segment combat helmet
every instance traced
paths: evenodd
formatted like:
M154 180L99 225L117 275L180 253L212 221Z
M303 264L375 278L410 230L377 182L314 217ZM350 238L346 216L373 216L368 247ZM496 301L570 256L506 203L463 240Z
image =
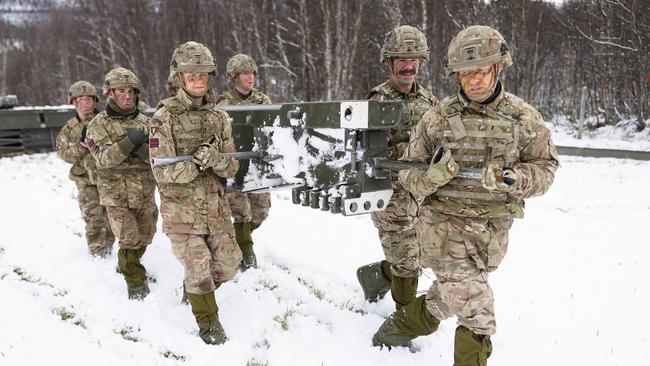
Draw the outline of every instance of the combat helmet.
M423 32L412 26L404 25L396 28L387 34L382 47L380 57L380 62L386 61L392 58L421 58L425 60L429 60L429 55L430 51L427 44L427 40Z
M170 72L167 81L169 89L170 88L180 88L180 83L175 74L173 70L170 70Z
M210 50L203 44L193 41L189 41L180 45L174 50L170 64L170 69L175 76L177 72L198 73L207 73L211 75L217 75L217 68Z
M133 72L125 68L119 67L111 70L106 74L103 86L103 95L108 95L108 91L112 89L119 88L134 88L136 93L140 93L141 85L140 81Z
M499 31L487 26L474 25L466 28L458 33L452 40L448 48L447 56L445 60L445 74L449 76L461 70L473 69L493 64L499 63L503 64L504 69L510 67L513 63L510 51L505 40Z
M68 94L68 99L70 104L72 104L74 99L81 96L90 96L94 98L95 102L99 101L99 97L95 86L90 83L86 81L81 80L74 83L69 87Z
M258 68L254 60L249 56L245 54L236 54L229 59L227 63L227 77L230 79L234 79L237 75L241 73L250 71L256 74L258 73Z

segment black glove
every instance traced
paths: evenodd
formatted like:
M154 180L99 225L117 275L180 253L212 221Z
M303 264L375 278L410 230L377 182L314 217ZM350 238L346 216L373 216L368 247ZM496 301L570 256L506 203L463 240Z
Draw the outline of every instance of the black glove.
M88 127L84 126L81 132L80 140L80 143L84 143L86 136L87 132L87 128Z
M127 136L131 142L135 147L138 147L144 143L147 139L147 137L141 129L132 129L128 131Z
M132 129L128 131L126 136L120 140L117 144L120 150L123 154L127 155L140 147L146 141L147 137L142 130L138 129Z

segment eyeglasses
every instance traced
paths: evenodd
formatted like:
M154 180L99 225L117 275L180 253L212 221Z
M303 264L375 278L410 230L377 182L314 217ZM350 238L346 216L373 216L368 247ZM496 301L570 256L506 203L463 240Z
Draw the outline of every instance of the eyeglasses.
M459 75L462 77L466 77L468 76L475 77L477 76L482 78L483 77L489 74L492 69L492 65L488 66L487 66L475 69L459 71Z
M200 81L208 81L209 76L208 73L185 73L185 77L187 81L191 82Z

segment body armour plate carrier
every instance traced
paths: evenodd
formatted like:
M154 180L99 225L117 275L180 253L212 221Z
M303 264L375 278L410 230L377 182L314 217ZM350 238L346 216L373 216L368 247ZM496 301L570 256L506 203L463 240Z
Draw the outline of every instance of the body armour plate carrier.
M494 108L490 107L476 111L463 106L458 96L447 98L441 102L441 112L443 119L443 129L436 134L434 150L441 146L451 150L454 159L461 169L481 169L489 163L493 162L503 167L511 167L519 160L518 137L520 111L516 110L509 101L510 95L505 94ZM447 214L474 217L502 217L506 216L521 217L523 213L523 201L502 192L491 192L483 187L481 181L456 178L439 189L434 195L427 198L435 209Z

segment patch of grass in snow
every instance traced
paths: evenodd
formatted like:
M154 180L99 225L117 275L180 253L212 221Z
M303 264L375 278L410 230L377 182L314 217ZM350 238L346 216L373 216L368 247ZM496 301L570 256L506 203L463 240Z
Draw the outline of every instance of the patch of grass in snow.
M19 267L14 267L14 268L13 272L18 276L21 281L23 281L31 283L36 283L40 282L32 277L21 268Z
M270 364L267 362L263 362L253 359L249 360L248 359L246 366L267 366Z
M119 330L115 329L113 333L121 335L123 339L134 342L138 342L140 340L135 336L131 335L132 331L133 333L133 329L131 326L127 326Z
M53 294L56 296L63 296L67 295L67 291L65 290L55 288L55 286L39 278L35 278L20 267L14 267L13 271L18 277L22 281L34 284L51 288L57 291Z
M167 350L163 352L160 352L161 355L166 358L175 360L184 361L186 360L185 356L175 354L174 352Z
M289 329L288 322L288 318L292 316L295 312L295 310L293 309L286 309L284 313L280 315L276 315L273 319L274 321L278 322L283 330L286 331Z
M81 319L74 319L76 318L76 314L71 310L65 307L58 307L60 308L55 308L51 311L56 314L60 317L62 321L75 320L71 323L73 324L85 329L86 329L85 322Z
M277 285L269 280L267 279L263 279L259 281L258 280L258 284L262 286L264 288L266 288L272 291L278 288L278 285Z

